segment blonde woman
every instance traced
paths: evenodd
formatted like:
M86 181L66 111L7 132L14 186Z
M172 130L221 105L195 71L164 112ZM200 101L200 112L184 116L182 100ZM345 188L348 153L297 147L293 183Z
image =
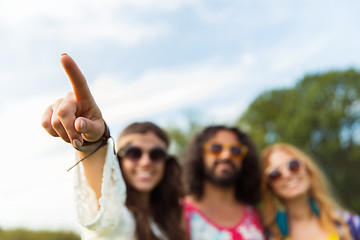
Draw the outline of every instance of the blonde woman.
M360 240L360 220L359 216L348 212L343 209L336 203L327 190L326 180L323 174L310 157L295 147L288 144L280 143L269 146L265 149L261 155L262 169L262 179L261 188L264 204L263 208L264 218L264 226L267 230L268 235L271 240L285 239L298 240L316 239L317 240Z

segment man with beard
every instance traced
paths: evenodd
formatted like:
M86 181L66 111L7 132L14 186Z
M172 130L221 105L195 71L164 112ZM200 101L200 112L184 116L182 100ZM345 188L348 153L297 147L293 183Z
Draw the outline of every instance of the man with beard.
M185 157L184 165L185 175L185 183L188 194L184 201L185 216L187 228L192 240L209 240L213 239L222 240L261 240L265 239L264 234L255 205L258 203L260 196L259 192L260 180L260 171L257 157L255 147L248 136L237 128L232 128L224 126L211 126L206 128L195 137L188 147Z

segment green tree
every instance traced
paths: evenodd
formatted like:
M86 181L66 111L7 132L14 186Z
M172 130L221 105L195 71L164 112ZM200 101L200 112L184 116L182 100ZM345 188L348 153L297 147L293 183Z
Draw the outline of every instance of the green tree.
M183 128L177 126L173 124L169 124L165 129L169 136L171 141L170 151L179 158L180 162L183 158L187 145L198 132L203 128L203 124L200 119L199 111L192 110L188 110L185 114L186 118L185 123Z
M276 142L285 142L293 144L307 152L316 159L329 178L341 202L347 207L360 213L360 189L357 185L360 179L358 175L360 166L360 73L352 68L346 71L332 71L327 73L307 75L292 88L267 91L257 97L242 116L237 120L237 125L248 132L258 147L259 151L269 144Z

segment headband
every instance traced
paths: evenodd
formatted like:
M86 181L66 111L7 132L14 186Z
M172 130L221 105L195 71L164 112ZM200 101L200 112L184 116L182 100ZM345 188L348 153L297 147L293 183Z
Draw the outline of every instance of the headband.
M149 141L156 142L157 145L163 146L166 148L167 148L167 144L156 136L157 135L151 134L145 134L137 133L133 133L131 134L125 135L124 137L120 137L118 140L117 147L117 151L118 151L133 141L138 139L145 140Z

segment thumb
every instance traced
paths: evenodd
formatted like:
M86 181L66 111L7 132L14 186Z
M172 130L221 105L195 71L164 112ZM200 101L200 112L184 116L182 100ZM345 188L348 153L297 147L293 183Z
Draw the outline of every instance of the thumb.
M83 139L89 142L94 142L100 139L103 135L105 131L105 123L103 119L101 118L93 120L88 119L83 117L78 117L75 121L75 129L80 133L81 133Z

